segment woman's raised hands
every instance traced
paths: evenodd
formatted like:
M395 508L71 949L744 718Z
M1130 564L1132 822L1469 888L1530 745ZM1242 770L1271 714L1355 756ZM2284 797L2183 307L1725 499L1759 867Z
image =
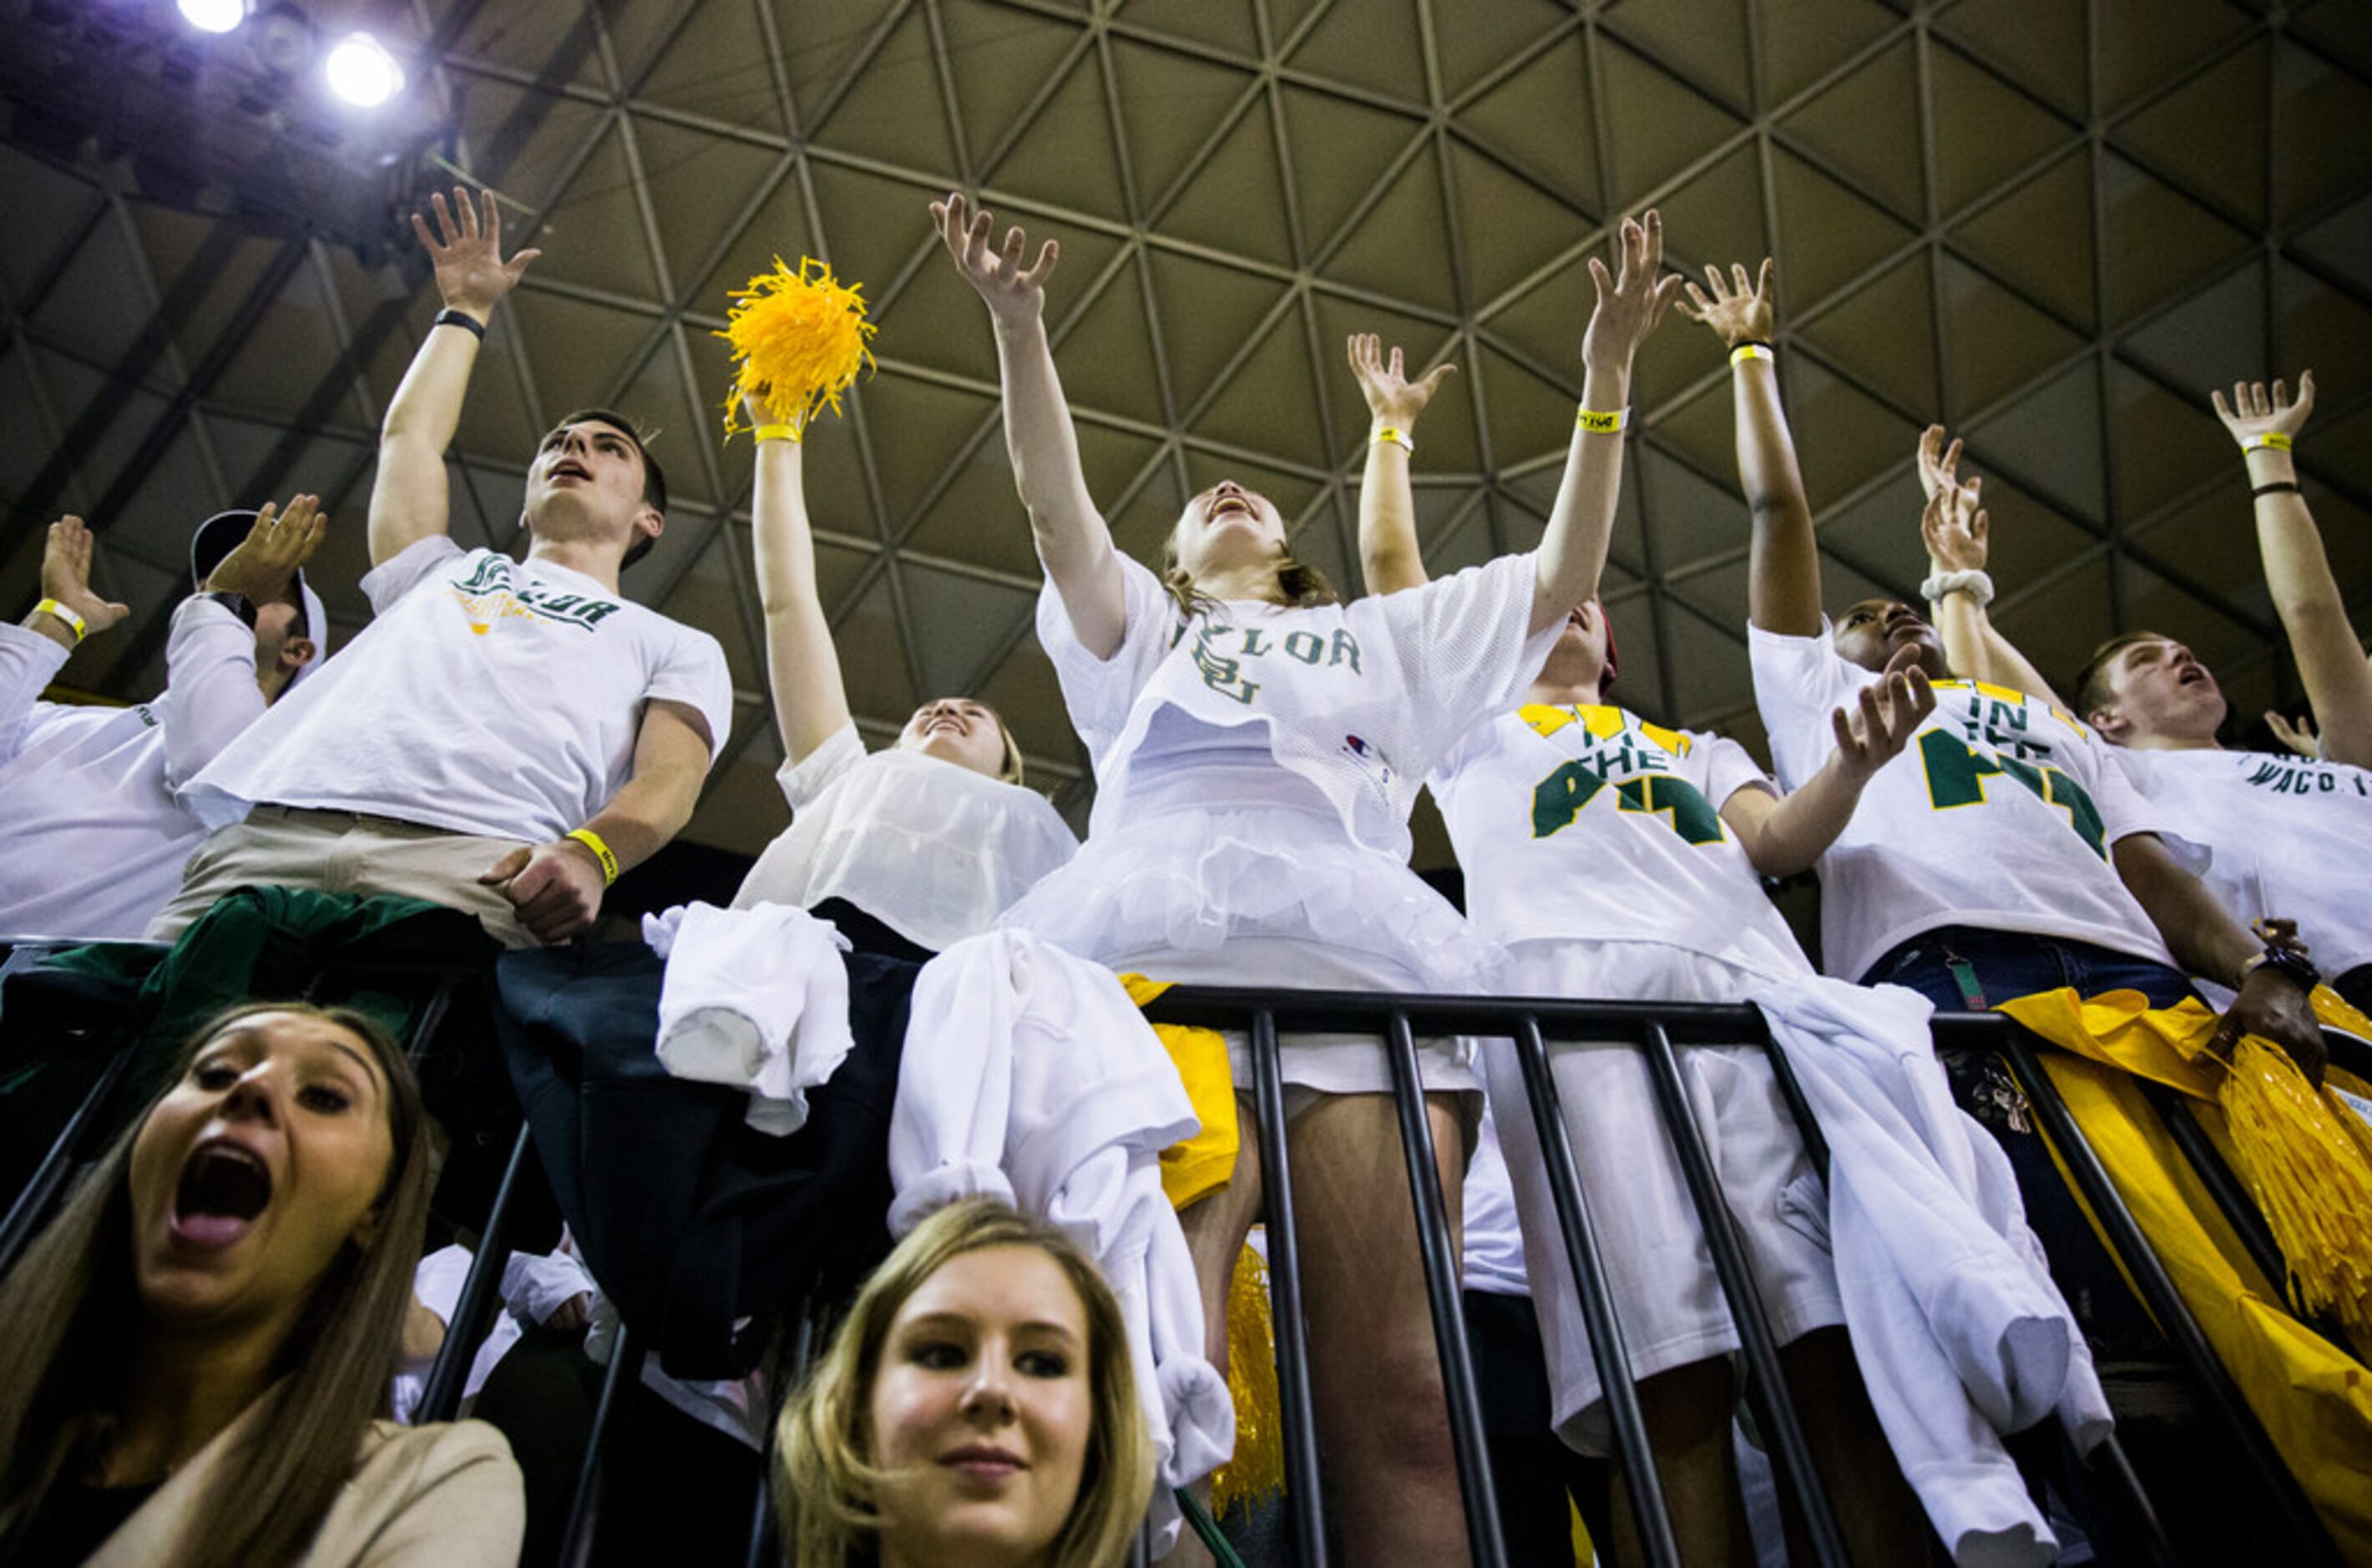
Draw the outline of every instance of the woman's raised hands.
M2251 443L2270 434L2293 440L2314 408L2314 384L2310 369L2301 374L2296 399L2293 402L2284 381L2277 378L2272 385L2270 398L2265 383L2235 382L2231 403L2227 403L2221 389L2212 390L2211 397L2215 412L2232 436L2246 450Z
M483 192L481 203L466 188L456 186L450 208L441 192L431 196L436 224L435 232L418 212L411 216L415 234L430 255L439 293L448 307L483 318L515 286L529 264L541 254L539 249L523 250L506 261L501 255L501 222L498 203L492 192Z
M1659 213L1651 209L1640 219L1624 219L1620 231L1621 272L1612 275L1601 259L1590 257L1589 269L1597 292L1597 303L1585 333L1583 354L1586 371L1625 373L1640 343L1654 330L1677 296L1682 281L1678 275L1661 276L1664 235Z
M1348 360L1376 423L1406 430L1413 425L1445 377L1456 370L1454 364L1443 363L1414 383L1405 378L1402 349L1395 346L1385 355L1378 334L1354 333L1347 340Z
M1001 253L989 249L994 215L984 209L972 214L961 193L951 193L943 201L929 204L938 232L959 269L984 300L999 325L1017 324L1037 319L1043 310L1044 285L1059 259L1059 243L1050 238L1041 247L1035 264L1023 271L1028 239L1019 226L1009 227Z
M1729 348L1746 343L1770 343L1775 323L1772 294L1773 261L1766 256L1751 283L1743 264L1732 263L1730 277L1726 281L1718 266L1708 264L1704 270L1711 294L1692 280L1686 284L1687 301L1677 306L1682 315L1713 330Z

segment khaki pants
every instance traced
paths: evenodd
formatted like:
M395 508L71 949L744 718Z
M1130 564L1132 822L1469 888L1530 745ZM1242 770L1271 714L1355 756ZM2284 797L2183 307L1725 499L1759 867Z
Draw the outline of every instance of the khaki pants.
M150 940L174 940L220 896L244 886L285 886L365 896L398 895L416 898L476 915L488 933L508 948L537 946L501 889L477 881L522 842L458 833L389 818L260 804L241 821L216 830L204 841L184 868L182 889L151 922L143 935Z

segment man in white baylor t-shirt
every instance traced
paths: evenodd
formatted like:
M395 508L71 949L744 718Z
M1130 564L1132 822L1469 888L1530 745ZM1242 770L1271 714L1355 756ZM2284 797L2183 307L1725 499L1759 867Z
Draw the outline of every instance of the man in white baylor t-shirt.
M182 790L186 804L216 830L188 865L183 889L148 931L170 938L226 890L250 883L416 896L472 912L506 946L561 941L591 926L609 881L663 845L687 821L730 717L730 678L716 641L621 597L617 577L664 528L665 481L628 422L600 410L567 416L544 438L529 468L522 522L530 541L526 561L451 540L443 453L455 430L485 321L538 252L502 260L496 206L457 191L458 216L436 196L437 233L414 217L446 306L389 405L368 522L373 569L363 581L377 618L332 666L244 734Z
M2372 1010L2372 894L2364 873L2372 860L2372 675L2296 477L2291 443L2313 407L2310 373L2292 403L2282 382L2235 388L2235 408L2215 393L2215 407L2248 463L2266 580L2320 730L2319 758L2227 749L2215 738L2228 706L2213 676L2182 643L2151 631L2130 632L2101 645L2077 679L2075 702L2167 830L2205 857L2200 875L2229 912L2244 922L2277 917L2292 922L2330 983L2359 1009Z

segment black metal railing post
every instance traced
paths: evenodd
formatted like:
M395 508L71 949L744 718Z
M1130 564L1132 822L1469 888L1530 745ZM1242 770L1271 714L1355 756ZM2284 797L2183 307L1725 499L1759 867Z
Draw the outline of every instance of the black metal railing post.
M604 1487L604 1452L640 1382L645 1351L622 1320L610 1345L610 1356L556 1561L565 1568L585 1568L592 1560Z
M1605 1267L1596 1246L1595 1230L1538 1020L1529 1015L1520 1019L1513 1042L1562 1235L1629 1495L1636 1536L1653 1568L1678 1568L1680 1558L1615 1308L1607 1289Z
M1650 1020L1642 1032L1641 1043L1666 1129L1672 1140L1749 1369L1749 1388L1765 1439L1800 1510L1803 1527L1815 1559L1826 1568L1842 1568L1849 1560L1784 1376L1777 1346L1711 1158L1692 1115L1675 1050L1664 1026Z
M1288 1509L1298 1568L1324 1568L1327 1559L1297 1234L1292 1195L1282 1067L1274 1014L1262 1007L1251 1015L1249 1034L1254 1091L1280 1397L1280 1434L1284 1446Z
M516 1191L530 1152L530 1131L522 1124L484 1223L449 1323L424 1388L416 1420L422 1423L449 1421L458 1413L469 1371L502 1303L501 1282L513 1249L509 1238Z
M1463 1316L1459 1256L1452 1239L1412 1029L1406 1016L1395 1012L1388 1020L1386 1047L1428 1303L1441 1372L1471 1561L1482 1568L1503 1568L1506 1559L1489 1457L1488 1441Z
M142 1038L134 1033L120 1046L56 1138L0 1225L0 1277L12 1270L25 1248L45 1225L70 1181L80 1149L120 1087L142 1045Z

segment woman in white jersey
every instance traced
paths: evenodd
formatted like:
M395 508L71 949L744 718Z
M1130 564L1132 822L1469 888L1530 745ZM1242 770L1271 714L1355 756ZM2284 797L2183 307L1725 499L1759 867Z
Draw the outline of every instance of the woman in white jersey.
M1076 851L1076 839L1044 797L1023 786L1020 749L998 714L986 704L962 697L940 698L917 709L890 749L867 753L851 714L831 626L818 591L814 539L803 491L804 446L785 434L758 440L753 513L755 558L765 620L770 683L785 759L777 777L795 819L761 855L738 891L734 907L787 903L830 918L858 947L917 960L990 927L1006 906ZM774 433L782 428L752 404L750 423Z
M1812 976L1813 970L1759 881L1808 869L1850 814L1868 776L1899 751L1935 702L1924 677L1907 662L1833 718L1839 750L1819 774L1784 800L1739 745L1712 734L1665 729L1604 700L1616 674L1605 609L1593 599L1575 609L1522 699L1472 726L1428 777L1464 874L1469 919L1512 955L1505 984L1514 994L1707 1003L1744 1001L1755 981ZM1752 1562L1731 1438L1737 1337L1638 1051L1619 1046L1558 1050L1551 1061L1681 1555L1692 1563ZM1825 1201L1761 1048L1689 1048L1680 1063L1791 1378L1816 1418L1806 1424L1857 1562L1916 1561L1925 1530L1853 1369L1824 1224ZM1610 1428L1519 1070L1508 1041L1489 1041L1482 1058L1523 1228L1560 1433L1583 1452L1610 1452ZM1431 385L1408 382L1371 339L1353 339L1350 355L1375 419L1360 510L1362 559L1371 591L1390 594L1424 585L1405 442ZM1628 1495L1616 1487L1616 1537L1632 1541Z
M959 267L988 303L998 343L1009 449L1047 578L1037 621L1076 726L1096 757L1099 791L1087 846L1006 917L1087 957L1178 981L1369 989L1470 991L1493 969L1494 954L1405 866L1414 787L1473 712L1512 703L1554 638L1566 607L1594 592L1618 488L1619 417L1575 441L1582 453L1535 555L1507 557L1412 593L1343 606L1286 553L1284 520L1269 501L1229 481L1194 496L1172 530L1168 581L1118 552L1087 490L1041 317L1052 244L1025 272L1026 240L1017 228L993 251L989 218L953 195L933 209ZM1372 1041L1293 1041L1284 1055L1320 1438L1346 1562L1454 1563L1466 1553L1443 1401L1383 1058ZM1593 261L1599 298L1583 345L1589 409L1621 411L1633 352L1669 302L1678 279L1658 281L1660 220L1625 226L1621 282ZM1247 1138L1235 1181L1181 1215L1203 1276L1207 1323L1224 1325L1220 1291L1259 1202L1256 1161ZM1422 1063L1449 1213L1457 1214L1465 1145L1459 1095L1478 1086L1454 1048L1428 1041Z

